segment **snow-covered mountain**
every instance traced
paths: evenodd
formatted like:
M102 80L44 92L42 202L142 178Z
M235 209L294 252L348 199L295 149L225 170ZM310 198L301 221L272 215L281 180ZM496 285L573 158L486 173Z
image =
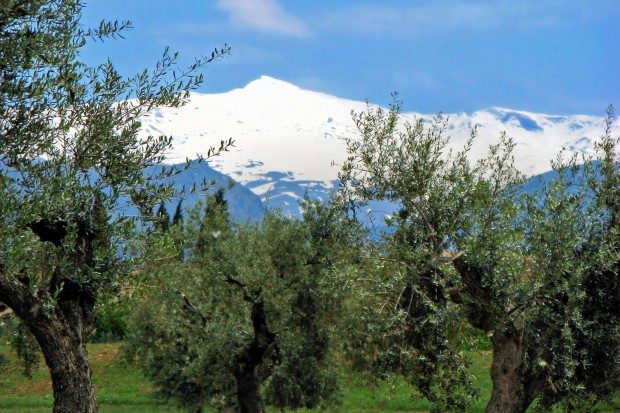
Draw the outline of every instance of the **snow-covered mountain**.
M196 158L196 153L206 153L209 146L218 146L220 139L235 138L235 148L208 162L212 168L230 177L252 191L270 206L282 207L288 213L298 212L298 200L307 191L310 196L325 197L335 184L339 167L346 155L346 139L358 137L358 133L351 118L351 111L360 112L366 108L366 103L348 100L300 88L292 84L263 75L242 88L219 94L192 93L188 104L180 108L158 108L143 119L143 133L154 135L165 134L174 136L174 149L168 156L168 162L174 163ZM579 115L558 116L501 108L491 108L470 113L449 114L449 131L454 147L462 146L474 125L478 125L478 138L474 145L472 157L481 158L504 130L517 141L516 165L527 175L535 175L550 170L550 162L564 146L570 152L587 151L604 130L603 117ZM413 122L416 117L430 119L432 115L405 113L402 118ZM617 135L620 125L615 124Z

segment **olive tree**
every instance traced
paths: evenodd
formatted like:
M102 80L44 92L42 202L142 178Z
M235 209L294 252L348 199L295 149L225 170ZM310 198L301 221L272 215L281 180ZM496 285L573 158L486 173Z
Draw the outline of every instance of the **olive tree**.
M339 314L338 289L331 281L331 273L346 260L346 250L350 237L345 215L325 206L307 203L303 221L287 218L271 211L260 224L234 224L229 222L225 204L210 196L203 211L195 210L183 222L147 242L144 263L135 290L137 311L132 319L130 336L126 349L129 357L137 360L163 397L174 400L194 411L201 411L203 404L233 406L239 412L265 412L262 389L270 404L279 407L312 407L330 404L336 400L337 390L331 326L335 324ZM183 262L178 261L182 250Z
M361 139L348 141L349 156L342 167L340 200L354 210L358 210L369 200L387 200L397 205L398 211L388 216L389 231L384 234L387 240L365 266L371 280L361 280L360 311L353 309L351 313L361 313L355 330L361 333L351 338L363 352L360 358L369 363L375 376L394 371L404 374L424 396L441 408L461 409L466 407L475 394L471 378L465 371L466 361L457 342L451 339L457 332L460 318L449 300L448 291L454 280L444 269L442 254L450 248L449 236L457 232L471 203L470 193L474 179L474 171L467 159L472 140L459 152L447 153L446 120L438 115L427 129L421 119L414 124L399 125L399 105L396 101L390 111L368 107L368 111L354 115L354 120L361 133Z
M487 411L524 412L535 399L542 408L550 408L559 403L569 410L610 398L618 386L620 331L619 311L617 199L620 188L615 139L611 137L612 110L608 114L606 131L595 147L598 153L595 158L584 158L584 165L578 165L579 157L553 162L555 177L533 194L521 198L512 190L501 190L501 170L511 163L508 157L490 157L494 162L485 165L488 174L482 195L477 198L467 234L459 234L455 242L465 253L453 262L463 282L459 293L470 323L490 334L494 352L492 369L493 391Z
M103 22L95 29L84 29L79 22L84 2L77 0L2 1L0 12L0 301L9 307L36 339L51 373L55 412L94 412L97 408L85 346L92 331L95 304L103 294L114 294L129 268L117 254L132 231L134 219L127 215L127 206L133 202L141 212L151 211L156 202L171 195L173 189L157 180L174 174L175 170L167 167L145 176L145 168L159 165L171 144L171 136L139 138L140 117L156 106L178 106L185 102L188 91L203 82L199 70L207 63L225 54L228 49L217 50L187 67L178 67L176 55L166 50L154 68L130 78L121 77L110 61L90 68L78 60L80 49L90 40L116 36L131 26L129 22Z
M458 340L461 319L489 335L493 346L492 395L487 412L524 412L536 398L542 407L596 400L609 396L617 384L618 358L617 267L618 257L617 220L618 169L614 159L610 127L601 141L599 160L578 168L575 159L555 163L557 177L532 196L523 196L524 178L513 165L514 143L503 134L485 159L475 163L466 159L476 131L460 153L448 150L447 121L439 115L427 128L421 119L414 124L399 125L399 106L397 102L388 112L371 108L355 117L362 139L349 142L349 157L342 168L342 201L354 206L374 199L396 202L400 210L390 218L383 261L376 271L379 287L374 299L376 307L369 318L377 333L366 342L376 350L370 361L381 369L406 373L414 385L440 408L466 408L474 395ZM592 384L593 377L598 374L600 384Z

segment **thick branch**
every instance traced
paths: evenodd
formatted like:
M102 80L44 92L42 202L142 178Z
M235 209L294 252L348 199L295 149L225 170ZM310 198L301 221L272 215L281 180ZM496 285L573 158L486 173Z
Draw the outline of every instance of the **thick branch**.
M67 233L67 222L62 220L58 221L52 221L48 219L42 219L38 221L29 223L27 227L31 229L34 234L38 236L41 242L50 242L56 246L60 246Z
M0 302L0 317L2 317L6 315L11 313L12 310L5 305L4 303Z
M469 297L468 303L471 308L468 312L468 319L473 326L486 331L490 331L495 328L492 315L488 310L489 304L492 300L488 287L484 286L482 281L484 277L485 269L469 262L465 254L461 254L454 259L453 263L463 282L465 291ZM463 297L457 297L462 299Z
M206 327L208 323L208 319L207 318L195 305L191 303L187 296L185 294L181 293L181 298L183 299L184 303L182 308L189 311L193 313L200 318L200 319L202 323L203 327Z
M14 276L0 263L0 301L10 308L21 318L26 319L31 314L37 300L30 291L28 286Z
M240 287L243 293L244 301L254 304L260 294L260 289L252 291L255 296L253 297L248 290L249 286L241 281L231 276L227 276L225 280L228 283Z
M271 350L272 359L274 363L278 363L279 355L279 348L277 344L277 334L270 329L267 320L267 316L264 304L262 300L252 303L251 316L253 331L253 338L251 342L237 357L239 364L237 374L254 376L259 380L261 376L265 377L270 375L272 370L270 366L266 364L268 354ZM260 369L264 370L262 374L258 373Z

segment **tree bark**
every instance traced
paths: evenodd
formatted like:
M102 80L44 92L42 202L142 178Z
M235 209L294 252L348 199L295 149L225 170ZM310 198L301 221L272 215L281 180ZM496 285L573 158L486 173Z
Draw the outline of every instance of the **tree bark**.
M273 366L266 366L270 356L274 364L278 362L278 349L276 341L277 336L269 327L264 303L260 297L261 289L251 289L248 285L229 275L225 280L230 284L239 287L243 293L243 300L251 305L251 318L253 330L253 338L249 345L236 356L236 364L235 376L237 388L237 409L239 413L262 413L266 412L260 393L260 385L263 379L271 373Z
M260 393L260 385L259 368L263 367L269 350L275 342L276 336L269 328L263 301L255 299L251 301L247 293L244 298L252 303L251 317L253 326L254 334L253 340L250 344L237 358L238 365L235 375L237 385L238 413L265 413L265 408Z
M54 323L53 327L37 325L32 330L41 348L50 371L54 396L54 402L53 413L73 412L80 413L96 413L97 407L95 393L91 380L91 371L84 342L76 337L64 326Z
M54 396L53 413L92 413L97 411L94 389L91 380L91 372L86 353L86 343L92 328L92 313L94 306L94 298L88 293L77 291L67 284L60 293L56 306L46 309L45 305L51 298L43 291L33 291L27 283L3 269L0 262L0 300L10 307L14 312L30 330L38 342L50 371Z
M542 389L539 378L531 376L524 363L524 352L523 339L520 332L510 323L501 329L503 314L492 313L489 309L495 301L492 289L483 282L487 269L470 262L464 253L452 261L462 280L464 287L457 298L462 302L466 302L466 312L469 324L486 332L492 332L493 357L491 369L491 377L493 385L491 398L485 409L486 413L524 413ZM467 296L463 301L463 292Z
M513 328L500 332L495 332L492 337L493 351L493 359L491 369L491 376L493 385L491 398L485 409L486 413L524 413L536 397L536 386L534 380L529 380L523 370L523 347L521 339Z

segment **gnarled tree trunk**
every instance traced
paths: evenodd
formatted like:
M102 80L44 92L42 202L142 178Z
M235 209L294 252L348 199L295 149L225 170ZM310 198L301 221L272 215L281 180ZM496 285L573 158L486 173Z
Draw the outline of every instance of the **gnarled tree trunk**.
M50 325L43 325L37 324L30 327L37 340L43 353L51 374L54 398L54 406L53 411L56 413L67 412L92 413L97 411L95 393L91 380L91 371L86 352L85 342L75 335L74 329L64 324L54 319Z
M251 342L236 358L237 365L235 375L237 390L237 412L242 413L262 413L266 412L260 393L260 385L264 375L260 375L260 369L266 370L265 364L268 360L269 353L273 352L277 353L276 334L269 329L264 303L259 297L260 290L250 291L249 286L229 276L226 281L243 289L244 301L251 303L251 318L253 329L253 338Z
M497 329L502 322L502 314L494 314L488 309L492 307L494 294L490 287L483 282L487 269L469 262L466 255L461 254L452 261L463 282L464 288L457 296L457 302L466 302L467 318L471 325L486 332L492 332L493 357L491 369L491 377L493 385L491 398L485 409L486 413L518 413L525 412L542 389L540 382L538 377L531 377L524 364L524 347L520 332L510 323L501 329Z
M91 380L91 372L86 353L86 343L93 326L94 297L88 292L82 290L67 280L63 281L63 287L53 308L45 308L51 299L47 291L34 291L25 279L21 279L16 275L4 270L0 262L0 300L9 306L34 335L43 353L51 375L54 398L54 413L92 413L97 411L94 389Z
M535 379L530 377L524 372L523 359L523 347L521 338L513 328L509 328L503 331L494 333L492 338L493 350L493 357L491 369L491 376L493 385L491 398L485 409L486 413L521 413L526 411L537 395L537 384Z
M259 381L255 371L249 371L243 368L235 374L237 385L237 400L238 404L237 411L240 413L264 413L265 409L259 390Z

